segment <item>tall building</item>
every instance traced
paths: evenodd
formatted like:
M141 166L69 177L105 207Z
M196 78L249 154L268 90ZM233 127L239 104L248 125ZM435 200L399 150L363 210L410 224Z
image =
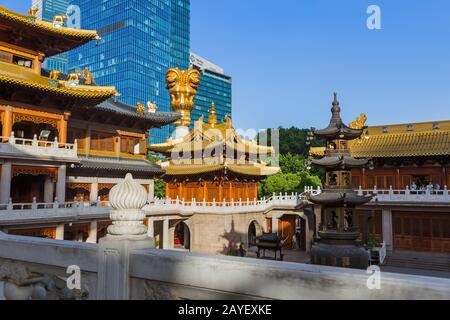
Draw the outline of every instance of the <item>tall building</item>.
M55 15L62 15L66 14L69 4L69 0L32 0L32 7L35 7L39 9L37 13L37 19L45 21L52 22ZM62 53L49 58L44 61L43 67L52 70L60 70L64 73L67 73L68 56L67 53Z
M71 0L70 4L79 6L81 14L81 28L97 30L102 39L97 43L89 43L69 52L69 70L89 68L99 85L115 85L120 94L119 100L129 105L135 105L140 101L144 103L148 101L156 103L159 111L170 111L170 99L165 87L165 74L167 69L173 67L184 69L189 68L190 32L190 0L150 1L146 0L107 1L99 0ZM153 130L151 134L151 142L161 142L167 139L172 129L171 127Z
M206 119L208 117L212 102L214 102L218 120L222 122L227 114L231 119L232 113L232 78L226 74L222 68L196 54L191 52L190 59L190 66L201 71L201 82L198 89L198 93L194 101L195 105L194 109L191 114L191 125L203 115Z

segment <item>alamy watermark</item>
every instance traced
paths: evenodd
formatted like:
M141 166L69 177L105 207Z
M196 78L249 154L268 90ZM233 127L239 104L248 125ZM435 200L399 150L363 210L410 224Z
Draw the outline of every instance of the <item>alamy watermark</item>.
M366 24L368 29L371 30L380 30L381 28L381 8L377 5L369 5L366 11L369 16L367 19Z

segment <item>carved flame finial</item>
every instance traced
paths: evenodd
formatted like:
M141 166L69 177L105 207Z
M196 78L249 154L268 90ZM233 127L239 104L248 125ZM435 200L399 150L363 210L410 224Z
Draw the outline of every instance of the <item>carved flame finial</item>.
M209 113L208 119L208 123L213 127L217 124L217 118L215 110L215 105L214 100L211 105L211 107Z
M194 102L193 101L197 93L197 89L200 82L200 72L191 68L184 71L177 68L172 68L167 70L166 77L166 83L171 99L172 109L176 112L181 112L182 117L174 123L178 126L183 126L190 127L190 114L194 106Z
M130 237L144 235L146 234L147 228L144 224L145 214L142 210L147 201L147 193L145 188L134 180L131 174L128 172L124 180L112 188L109 194L109 199L112 209L110 215L113 224L108 227L108 234L115 236L126 236Z

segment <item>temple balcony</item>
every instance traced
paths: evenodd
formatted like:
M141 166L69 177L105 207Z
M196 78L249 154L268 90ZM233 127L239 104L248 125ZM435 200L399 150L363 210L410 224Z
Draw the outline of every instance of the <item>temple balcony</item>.
M0 204L0 222L2 225L28 223L45 219L46 222L53 221L59 221L67 219L80 219L105 218L109 217L110 206L108 201L96 201L92 202L78 201L60 203L57 201L49 203L44 203L36 202L35 197L32 203L12 203L11 201L7 204Z
M57 138L53 141L39 140L35 134L33 138L34 139L16 138L13 133L10 137L6 137L0 136L0 153L3 157L38 158L52 160L57 160L74 161L78 162L77 151L77 144L76 142L72 144L58 142Z
M379 203L400 202L427 203L439 203L450 204L450 192L446 186L441 190L433 190L429 189L423 190L410 190L408 187L404 189L393 189L392 187L388 189L378 189L375 187L372 189L365 189L359 188L354 191L359 195L372 195L373 197L370 203ZM305 193L312 191L312 187L305 187ZM321 192L325 190L318 190L313 195Z
M268 199L264 198L259 200L255 199L246 199L232 200L231 202L219 201L208 202L204 201L197 201L194 199L191 201L186 201L183 199L174 199L166 198L162 199L156 198L154 202L144 207L144 211L146 211L148 215L165 213L180 212L187 215L200 212L215 213L235 213L257 211L267 211L274 208L279 208L292 209L307 200L303 194L292 193L291 195L285 194L274 195ZM314 189L314 192L320 192L319 189Z
M450 204L450 193L446 185L442 190L434 190L430 189L422 190L410 190L408 187L404 189L396 190L392 188L386 189L377 189L375 186L374 189L364 190L360 187L357 191L359 195L373 195L374 197L371 202L397 202L438 203L446 203Z

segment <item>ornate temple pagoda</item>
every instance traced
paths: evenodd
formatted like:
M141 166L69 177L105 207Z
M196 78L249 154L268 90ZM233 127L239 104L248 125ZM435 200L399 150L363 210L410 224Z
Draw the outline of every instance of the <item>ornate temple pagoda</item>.
M267 165L261 160L262 156L268 156L273 152L273 148L259 145L253 141L247 141L240 137L232 126L230 117L226 117L222 123L217 122L214 101L211 105L208 119L200 118L194 125L193 129L188 131L193 103L199 81L198 71L192 69L185 71L170 69L167 74L167 84L171 97L172 110L183 113L182 119L178 122L174 138L169 138L165 143L149 145L149 150L163 154L171 160L161 164L166 173L162 177L166 183L166 196L172 199L204 201L209 202L252 201L257 198L257 183L263 179L280 171L280 167L272 167Z
M116 98L119 94L114 87L96 85L93 74L87 69L63 75L60 70L46 70L41 66L45 58L62 53L99 38L96 31L67 28L56 16L53 23L37 20L37 9L31 8L28 15L18 14L0 6L0 117L1 121L0 154L0 210L11 208L45 208L57 206L65 207L66 203L76 201L95 202L108 199L109 190L129 172L148 190L150 199L153 191L152 178L165 173L160 167L146 159L149 128L157 128L175 121L182 115L174 112L157 112L153 104L130 106L118 102ZM91 234L91 242L96 240L95 231L101 229L101 223L109 224L109 220L96 222L101 218L97 216L94 220L70 221L66 219L66 223L48 218L31 222L10 222L7 227L0 224L0 228L8 233L40 236L71 240L71 235L81 230Z
M319 130L313 129L310 134L311 138L325 141L326 147L322 157L316 157L311 160L312 165L325 170L326 174L324 191L318 195L310 196L310 201L322 206L321 225L319 229L317 242L311 249L311 261L316 264L346 267L366 268L368 264L368 254L366 250L359 246L358 238L360 234L358 227L354 225L353 212L356 206L364 204L371 200L373 196L363 196L356 193L352 185L351 170L357 168L361 168L370 162L366 159L357 159L351 156L349 149L349 142L361 138L365 128L362 122L351 127L344 124L340 115L340 107L335 92L331 110L332 116L329 124L326 128Z

